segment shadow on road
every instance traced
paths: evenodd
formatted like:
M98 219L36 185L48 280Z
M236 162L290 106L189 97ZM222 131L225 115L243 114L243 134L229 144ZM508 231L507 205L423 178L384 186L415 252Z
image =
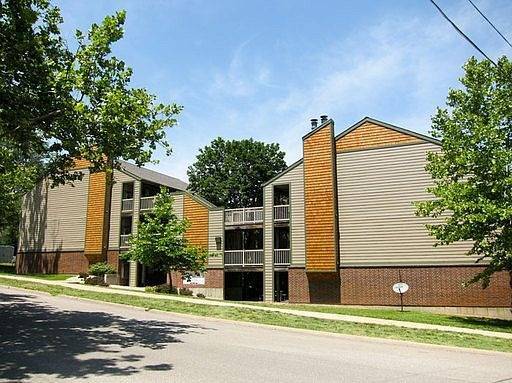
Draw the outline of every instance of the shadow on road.
M171 370L173 366L167 363L134 367L132 363L142 361L145 356L137 354L126 354L127 350L122 351L133 346L155 350L164 349L168 344L181 342L176 336L202 328L169 321L142 320L128 319L102 312L60 311L51 306L33 300L33 296L22 294L0 294L0 335L0 379L20 381L34 374L49 374L56 378L73 378L93 375L98 378L102 375L110 375L127 376L138 372L142 369L157 371Z

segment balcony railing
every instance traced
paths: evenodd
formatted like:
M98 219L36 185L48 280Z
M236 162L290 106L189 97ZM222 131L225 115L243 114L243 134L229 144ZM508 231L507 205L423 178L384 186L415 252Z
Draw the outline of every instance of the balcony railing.
M153 209L155 201L156 196L153 196L149 197L141 197L140 200L140 210L148 210Z
M130 199L124 199L122 200L121 209L123 212L126 211L132 211L133 209L133 200L132 198Z
M131 236L131 234L122 235L124 234L120 235L120 247L129 247L129 240Z
M274 249L274 265L289 265L290 263L290 249Z
M274 220L277 221L288 221L289 219L289 205L277 205L275 206L274 207Z
M225 210L225 225L254 224L263 222L263 207L250 207L252 208L247 208L229 209Z
M259 266L263 265L263 250L261 249L259 250L229 250L224 252L224 265L247 266Z

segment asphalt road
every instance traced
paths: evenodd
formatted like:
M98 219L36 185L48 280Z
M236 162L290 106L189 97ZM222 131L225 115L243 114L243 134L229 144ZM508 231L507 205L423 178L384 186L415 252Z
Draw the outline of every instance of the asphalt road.
M28 292L0 287L0 382L44 382L69 381L158 383L163 382L270 382L503 382L512 381L512 354L506 354L465 350L455 348L419 345L401 342L282 329L150 311L122 306Z

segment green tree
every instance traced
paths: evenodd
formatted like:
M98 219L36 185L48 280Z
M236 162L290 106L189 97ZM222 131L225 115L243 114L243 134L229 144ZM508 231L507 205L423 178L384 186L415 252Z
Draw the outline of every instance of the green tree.
M219 137L200 150L195 163L188 168L189 190L194 191L214 204L228 208L262 206L262 184L288 167L284 159L285 153L281 151L278 144L267 144L250 139L236 140L225 140Z
M139 223L137 232L130 240L131 249L122 255L122 259L136 261L144 265L169 274L169 281L172 282L171 275L172 271L180 272L185 278L189 278L193 275L205 271L208 254L205 249L191 245L184 234L189 226L188 221L177 216L173 209L173 197L163 188L156 198L153 210L144 216L144 220Z
M469 282L480 282L487 287L494 272L508 271L512 279L512 62L503 56L496 67L488 61L479 61L472 57L464 66L465 74L461 79L462 88L450 90L447 99L447 108L439 108L432 121L432 135L442 140L442 152L429 153L427 169L434 180L434 185L427 190L436 198L417 204L417 215L439 218L439 223L428 225L429 232L438 240L438 244L444 245L460 241L472 241L473 245L469 254L478 256L480 261L484 261L485 269Z
M175 116L182 110L178 105L157 103L156 97L143 88L130 87L132 70L112 54L112 45L123 37L124 11L108 16L99 24L93 24L87 33L76 31L77 51L71 52L61 35L59 27L62 20L59 9L46 0L0 0L0 150L0 216L6 218L12 206L19 206L21 197L43 175L50 176L54 185L79 179L84 175L80 172L70 172L74 158L80 157L91 162L91 171L105 171L110 174L118 164L117 159L131 160L139 165L149 162L157 144L161 144L170 154L170 148L165 138L165 128L176 124Z

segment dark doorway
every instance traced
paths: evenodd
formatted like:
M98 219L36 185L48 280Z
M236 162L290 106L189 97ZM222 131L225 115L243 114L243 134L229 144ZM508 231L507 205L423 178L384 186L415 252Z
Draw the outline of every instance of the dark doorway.
M288 271L275 271L274 274L274 300L278 302L287 301L288 299Z
M246 301L263 301L263 272L225 272L225 300Z
M142 281L141 286L154 286L163 284L167 283L167 274L164 272L147 267L142 267Z

